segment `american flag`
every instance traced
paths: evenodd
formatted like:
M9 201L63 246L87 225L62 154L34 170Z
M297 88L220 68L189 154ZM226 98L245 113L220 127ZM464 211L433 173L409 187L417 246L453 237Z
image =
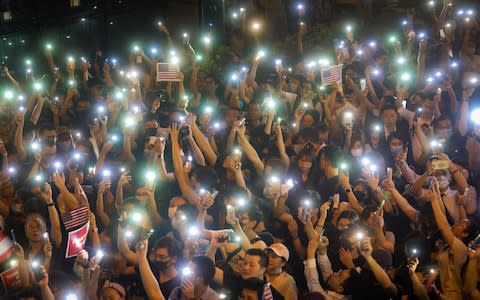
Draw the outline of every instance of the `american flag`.
M157 81L179 81L181 80L179 68L178 64L166 63L157 63Z
M71 211L61 214L61 218L66 230L70 231L86 224L89 220L89 210L88 206L84 205Z
M273 300L273 295L271 289L270 283L265 283L263 293L262 300Z
M330 85L336 82L341 82L342 78L342 66L340 65L336 65L334 66L323 68L321 70L321 76L322 84L325 85Z
M0 230L0 263L1 263L5 261L13 254L14 250L14 244L3 230Z

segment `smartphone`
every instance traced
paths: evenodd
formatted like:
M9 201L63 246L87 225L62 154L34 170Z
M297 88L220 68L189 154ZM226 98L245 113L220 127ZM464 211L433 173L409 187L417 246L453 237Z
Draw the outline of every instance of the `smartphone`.
M338 194L334 194L333 199L333 208L335 209L339 208L340 199L340 195L337 193Z
M446 37L445 34L444 30L442 29L440 29L439 33L441 38L444 39Z
M218 241L222 243L223 242L227 241L231 243L232 242L234 241L234 236L235 232L231 229L228 229L228 235L218 239Z
M365 78L361 78L360 81L360 87L363 92L366 88L367 83Z
M227 205L227 218L233 219L235 216L235 207L231 205Z
M16 244L17 244L17 242L15 234L14 229L11 229L10 233L12 238L13 243Z
M377 214L380 213L384 206L386 201L384 200L386 199L383 199L380 204L380 205L377 210Z
M473 249L477 249L480 245L480 233L473 241L471 245L472 250Z
M392 168L388 167L390 168L387 168L387 176L390 182L394 181L393 180L393 173Z
M431 163L433 169L436 170L444 170L449 168L449 164L447 160L433 160Z

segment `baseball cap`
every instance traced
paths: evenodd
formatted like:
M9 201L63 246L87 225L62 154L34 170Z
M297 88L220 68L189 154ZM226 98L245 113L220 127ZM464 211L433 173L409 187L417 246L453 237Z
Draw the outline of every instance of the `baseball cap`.
M272 246L266 248L266 250L270 250L272 251L278 256L284 258L287 262L289 259L289 252L288 248L284 245L280 243L275 243L271 245Z
M111 288L117 291L121 296L126 297L126 292L124 288L119 284L114 282L111 282L107 280L104 284L102 290L103 291L104 289Z

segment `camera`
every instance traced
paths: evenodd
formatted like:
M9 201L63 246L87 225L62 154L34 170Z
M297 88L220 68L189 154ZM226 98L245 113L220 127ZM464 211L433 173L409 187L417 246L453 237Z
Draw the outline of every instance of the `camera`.
M219 237L218 242L222 243L226 241L230 242L230 243L234 241L235 239L235 232L233 230L229 229L228 231L228 235L220 238Z

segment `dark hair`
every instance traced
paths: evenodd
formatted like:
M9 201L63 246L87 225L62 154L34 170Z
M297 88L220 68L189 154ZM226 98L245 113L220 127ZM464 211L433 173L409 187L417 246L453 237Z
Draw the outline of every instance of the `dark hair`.
M260 258L260 265L262 268L266 268L268 263L268 257L265 251L260 249L252 248L247 250L245 256L259 256Z
M359 220L359 216L357 212L353 210L345 210L341 212L337 219L337 226L340 219L349 219L351 223L354 223L358 221Z
M396 113L397 113L397 109L395 105L393 104L386 104L381 108L380 115L381 116L383 116L383 113L387 110L392 110Z
M327 145L321 149L318 155L319 159L324 159L328 161L330 165L336 165L339 161L341 159L342 153L341 149L337 146L333 145Z
M192 174L193 172L192 176L196 176L197 181L206 189L208 190L212 190L216 185L218 179L215 170L208 166L198 166L193 169Z
M315 158L315 154L313 150L308 147L305 147L297 154L296 159L297 157L297 162L302 158L306 157L309 161L314 162Z
M185 204L180 205L177 207L177 211L181 212L186 215L188 221L189 220L196 220L198 215L198 210L194 205L189 203L185 203Z
M214 276L215 272L215 266L213 262L209 257L205 256L196 256L192 257L191 262L197 266L197 275L203 278L203 283L208 286L211 282Z
M242 284L243 289L249 290L256 291L258 299L263 299L264 287L266 283L264 280L256 278L250 278L248 279L243 281ZM254 249L257 250L259 249Z
M377 210L377 206L369 205L368 207L367 205L361 213L360 216L360 221L365 222L367 222L368 218L369 218L371 213L373 213Z
M177 241L172 238L168 236L164 236L156 241L153 248L154 250L162 248L166 248L169 256L173 257L177 256L180 251L179 245L178 245Z
M263 221L264 218L263 213L259 207L255 204L252 203L247 206L249 207L239 209L239 213L245 212L249 214L248 215L251 221L255 221L258 223L257 224L262 221Z
M284 161L279 158L275 157L271 157L273 158L269 158L265 163L265 167L270 166L272 169L272 173L277 174L280 176L282 176L286 174L287 172L288 166Z
M303 123L304 118L308 115L312 117L314 120L313 128L318 123L320 119L320 116L319 112L313 109L308 109L310 110L305 111L304 115L302 116L301 120Z
M270 232L267 232L266 231L258 233L258 236L264 241L267 246L268 247L272 245L275 242L274 237Z
M469 222L469 225L466 230L467 235L468 234L463 240L465 243L466 244L474 239L479 232L478 228L478 224L475 222L474 218L470 217L468 218Z
M314 143L318 142L319 138L317 133L317 129L314 127L308 127L300 130L297 136L297 138L300 137L302 137L307 140Z
M393 139L397 139L402 141L405 147L407 142L403 136L398 133L400 132L394 131L388 137L387 142L387 146L388 144L389 146Z
M319 124L318 122L316 129L317 127L317 131L321 133L323 132L327 132L329 131L329 127L328 124L324 123L325 122L320 122Z
M433 128L436 130L438 126L438 123L442 121L446 121L446 120L450 121L450 122L453 127L454 121L454 119L452 115L447 113L448 114L442 114L437 118L434 119L432 123Z

